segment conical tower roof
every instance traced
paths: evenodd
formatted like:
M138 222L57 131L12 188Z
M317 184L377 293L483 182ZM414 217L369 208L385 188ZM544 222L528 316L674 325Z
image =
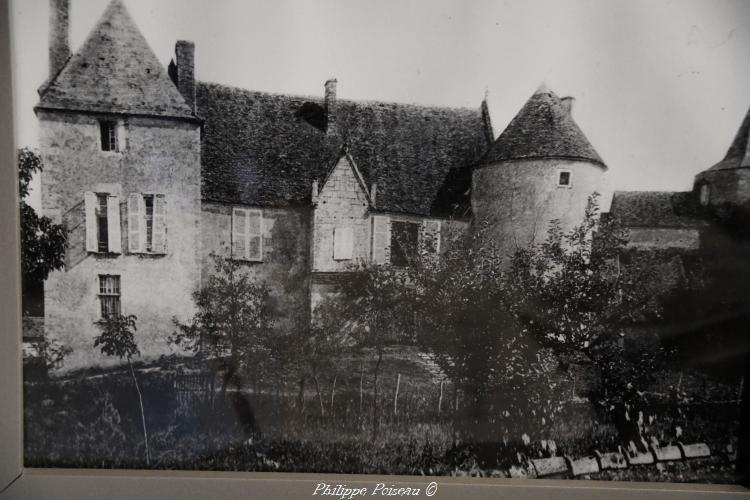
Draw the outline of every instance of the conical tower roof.
M36 109L49 109L136 114L185 118L194 118L193 113L138 29L121 0L112 0L79 51L69 59L58 75L51 75L51 81L40 90L41 99Z
M605 164L571 116L569 109L557 95L542 84L526 103L490 148L485 157L485 163L534 159L566 159L592 162L606 168Z
M732 143L723 160L710 168L710 170L724 170L740 168L750 168L750 111L749 109Z

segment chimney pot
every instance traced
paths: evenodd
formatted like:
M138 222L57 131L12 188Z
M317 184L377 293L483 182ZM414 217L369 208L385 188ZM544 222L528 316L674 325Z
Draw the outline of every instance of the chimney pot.
M196 111L196 90L194 70L195 50L194 42L181 40L176 42L175 48L176 70L176 82L178 89L191 109L194 114Z
M71 54L69 38L69 0L50 0L50 9L49 58L49 79L54 78L62 69Z
M568 97L562 97L561 100L562 105L568 115L572 115L572 110L575 100L575 98L571 96L566 96Z

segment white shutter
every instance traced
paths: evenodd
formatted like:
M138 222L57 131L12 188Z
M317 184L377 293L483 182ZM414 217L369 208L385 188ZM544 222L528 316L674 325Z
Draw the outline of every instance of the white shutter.
M424 220L422 228L423 241L424 249L430 254L439 254L440 250L441 226L441 221L433 220Z
M164 195L154 195L153 201L152 242L152 252L161 254L166 253L166 201Z
M247 246L247 260L256 261L263 261L263 227L262 210L247 210Z
M85 208L86 245L86 250L89 252L98 252L98 234L96 214L97 197L94 192L85 192L84 196Z
M334 228L334 247L333 256L334 260L348 260L352 259L353 249L353 232L351 227Z
M234 259L247 259L247 224L246 220L247 216L247 212L245 209L237 208L233 208L232 219L232 255Z
M121 236L120 213L119 196L107 196L107 214L108 236L108 251L114 253L121 253Z
M372 216L372 261L377 264L387 264L389 260L390 230L389 216Z
M145 240L142 236L144 223L143 216L146 210L142 210L143 201L142 196L138 193L132 193L128 195L127 207L128 217L128 251L131 253L139 253L143 251Z

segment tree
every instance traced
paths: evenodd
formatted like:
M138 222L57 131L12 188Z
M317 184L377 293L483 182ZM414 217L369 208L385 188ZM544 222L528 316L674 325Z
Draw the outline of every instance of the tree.
M621 266L618 259L627 252L627 231L613 219L600 217L597 196L590 197L584 219L580 225L566 234L561 231L559 222L553 220L546 241L516 252L509 274L509 283L515 291L514 310L540 346L551 349L563 363L591 367L598 382L589 395L602 408L618 408L619 413L632 411L622 422L634 422L632 407L648 385L654 381L665 364L669 353L659 344L626 348L623 338L625 330L648 319L659 319L661 309L657 299L660 292L656 268L648 255L635 256L629 265ZM641 441L622 425L618 427L625 442L633 440L639 446Z
M193 295L197 311L188 323L174 322L178 329L172 338L173 342L193 352L199 359L218 363L219 370L223 372L222 395L231 384L240 391L243 375L249 366L255 368L268 348L272 333L273 319L269 288L262 282L258 282L242 269L242 263L213 254L216 272L208 277Z
M141 355L135 339L137 317L133 315L112 314L97 322L97 326L101 329L101 334L94 339L94 347L100 347L102 353L108 356L115 356L121 359L126 359L130 370L134 385L138 394L147 465L150 465L150 457L148 437L142 394L138 383L132 363L132 357Z
M19 184L21 227L22 274L25 289L34 284L41 284L53 270L63 268L65 261L65 251L67 239L67 232L62 224L57 224L47 217L38 215L34 209L26 202L29 192L29 186L33 176L42 172L43 168L41 157L26 147L18 151ZM24 307L24 313L28 313Z
M424 259L415 267L412 275L415 286L415 309L418 313L417 342L420 348L432 354L438 364L454 385L461 397L461 406L455 397L454 429L460 439L473 445L484 444L496 449L499 441L520 440L523 434L535 434L548 426L561 409L550 351L540 347L513 309L515 291L510 285L502 268L500 255L481 243L482 235L474 234L453 243L439 260Z

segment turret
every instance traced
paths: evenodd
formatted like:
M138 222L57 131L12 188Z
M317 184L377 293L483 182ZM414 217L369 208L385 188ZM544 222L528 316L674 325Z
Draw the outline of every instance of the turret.
M565 232L582 222L589 196L602 189L603 176L607 167L572 118L572 98L560 98L543 84L531 97L490 148L479 166L475 168L472 181L472 205L475 229L481 229L500 251L509 257L516 250L544 240L551 220L558 219Z

